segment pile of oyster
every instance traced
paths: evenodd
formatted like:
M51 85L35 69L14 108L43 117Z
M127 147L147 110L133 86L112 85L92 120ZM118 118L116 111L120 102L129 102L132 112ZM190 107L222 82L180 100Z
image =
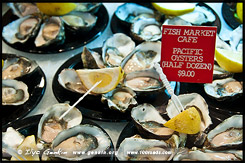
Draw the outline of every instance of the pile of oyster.
M81 55L81 60L83 64L83 69L104 69L121 66L124 72L124 77L114 90L107 93L102 94L101 102L107 103L109 108L112 109L117 110L124 113L127 110L137 105L136 97L147 94L156 94L163 90L163 85L159 78L158 74L154 68L152 63L156 62L160 62L161 52L161 41L146 41L136 46L134 41L128 36L122 33L117 33L113 35L104 41L102 48L102 55L96 52L85 47ZM80 79L76 69L65 69L61 71L58 77L58 81L60 85L69 90L75 92L83 94L86 92L86 88ZM97 93L92 95L98 95Z
M66 35L65 34L65 27L69 31L83 33L90 31L95 25L97 21L97 17L94 14L94 12L97 12L101 4L102 3L78 3L77 7L71 12L63 16L49 16L42 14L34 3L8 3L8 5L11 9L14 15L20 17L7 25L3 27L2 34L3 37L8 43L13 44L18 42L20 43L24 43L34 37L34 43L36 47L45 47L51 45L56 45L63 44L65 40Z
M179 95L179 99L185 109L194 106L198 111L201 117L200 132L193 135L179 133L162 125L168 120L164 116L160 114L159 110L150 104L146 103L139 105L136 107L132 108L131 115L133 121L140 135L135 135L124 139L119 146L117 157L119 161L132 160L154 160L163 161L172 160L176 161L185 160L190 160L194 161L201 160L243 160L242 152L243 136L243 127L242 123L243 119L243 115L235 115L225 120L221 123L217 125L214 129L210 130L210 126L212 123L209 113L208 106L202 96L196 93L187 94ZM178 114L172 101L170 99L166 109L168 117L172 118Z
M89 159L96 156L96 154L91 154L92 152L97 151L103 152L104 151L110 150L111 145L111 141L108 135L98 127L94 125L88 124L81 124L83 118L81 112L75 107L70 111L60 120L61 115L67 111L70 107L70 105L63 103L52 105L44 114L43 114L38 124L37 141L35 145L40 152L38 156L44 161L53 160L59 161L63 160L76 161L87 159ZM17 131L10 127L8 127L6 132L3 132L3 137L2 141L9 147L15 150L17 150L20 145L25 137ZM8 158L10 157L3 147L3 157ZM80 154L73 152L79 150ZM58 151L62 151L61 153Z
M2 69L2 105L21 105L25 103L29 98L28 86L23 82L21 81L21 77L26 76L35 71L38 66L36 62L28 59L24 57L20 57L16 56L17 57L10 57L4 60L4 65Z
M164 25L212 25L216 18L212 11L204 6L197 4L194 11L183 15L177 16L176 17L167 15L163 15L159 12L153 9L152 5L149 8L135 3L125 3L117 8L115 12L116 17L120 20L121 24L130 29L129 33L133 40L135 40L137 43L145 41L156 41L161 39L161 26ZM165 19L163 22L163 17Z

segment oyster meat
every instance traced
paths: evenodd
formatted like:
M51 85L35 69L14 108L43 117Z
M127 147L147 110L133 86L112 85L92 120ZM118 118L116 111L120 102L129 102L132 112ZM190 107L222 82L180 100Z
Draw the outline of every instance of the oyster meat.
M64 25L60 17L54 16L50 17L48 17L48 18L44 20L44 22L41 26L38 34L34 42L36 47L44 47L49 45L52 44L56 43L57 45L59 44L63 44L65 39L65 34Z
M243 141L243 116L241 115L233 115L233 116L225 120L208 133L207 137L207 141L205 143L206 148L218 150L226 149L229 148L229 149L242 147Z
M120 145L118 150L118 154L116 155L119 161L135 160L142 161L156 160L160 161L164 161L171 160L174 155L179 143L178 140L178 136L174 135L168 140L166 142L162 140L150 139L144 139L142 138L138 135L134 135L134 136L127 138L124 139Z
M29 74L35 70L38 66L36 62L32 60L30 60L24 57L10 57L5 60L4 61L4 65L2 69L2 79L13 79L24 76L25 75Z
M154 64L152 63L156 62L160 62L161 56L161 42L159 41L155 42L151 41L148 41L144 42L135 47L135 49L122 61L121 66L124 70L125 74L127 74L136 71L142 70L149 69L153 68Z
M135 47L135 43L131 38L126 35L122 33L116 33L111 37L107 39L104 43L102 47L102 58L105 65L112 67L116 66L120 66L121 62L129 53L133 51Z
M40 12L37 6L33 3L9 3L6 5L8 5L16 16L20 17L24 17L28 15L36 14L40 13Z
M113 90L107 93L102 95L101 101L103 102L107 102L108 106L110 109L114 109L124 113L127 110L131 108L136 105L137 105L137 101L135 100L136 94L134 91L127 87L121 87L119 88L113 89Z
M207 95L211 96L210 97L215 99L219 101L229 100L233 100L241 96L243 92L243 82L241 81L242 82L237 81L233 78L226 78L224 79L215 80L210 84L204 84L204 89Z
M62 114L69 109L70 105L68 104L56 104L52 106L51 106L42 116L38 125L38 131L37 136L40 142L44 141L46 143L51 143L58 134L59 133L64 130L80 124L82 120L82 115L80 111L76 108L75 107L64 116L61 120L59 119Z
M10 23L3 27L2 35L3 37L8 43L13 44L18 42L23 43L25 43L28 39L33 37L36 36L37 33L39 29L41 23L41 19L39 17L30 15L26 15L28 16L22 17Z
M29 98L28 88L26 84L20 81L15 80L11 79L4 79L6 80L2 80L2 105L20 105L25 103Z
M137 20L132 23L130 30L130 34L134 40L139 41L137 42L150 41L156 41L160 39L161 39L161 27L160 23L153 18L142 18Z
M163 124L167 122L160 114L156 109L155 107L150 104L146 103L139 105L136 107L132 108L131 115L132 118L139 132L149 138L163 139L165 140L169 138L174 134L174 130L168 128L163 126Z
M99 152L103 153L104 152L109 149L109 148L111 144L110 139L106 133L105 133L99 128L93 125L86 124L82 125L78 125L63 131L59 133L59 134L54 140L52 143L51 147L55 153L56 152L60 150L65 151L67 152L63 154L57 154L54 156L63 159L72 161L76 161L91 158L95 156L96 155L91 153L93 152L95 153ZM82 153L80 154L74 154L74 151L79 151Z

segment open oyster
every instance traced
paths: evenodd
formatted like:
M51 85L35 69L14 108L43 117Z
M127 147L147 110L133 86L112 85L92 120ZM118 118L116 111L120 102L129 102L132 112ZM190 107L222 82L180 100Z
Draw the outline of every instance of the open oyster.
M138 93L141 92L151 92L161 90L163 89L163 85L161 81L159 79L159 74L154 70L156 69L149 69L145 70L132 72L126 75L123 82L125 86L129 87L130 88L136 92Z
M143 17L149 18L153 18L155 17L154 12L152 9L139 5L135 3L126 3L120 6L119 6L115 12L115 14L119 20L120 20L126 24L130 24L134 22L136 20Z
M243 141L243 116L241 115L233 115L233 116L225 120L208 133L207 137L207 141L205 143L205 147L211 149L220 150L229 148L229 149L242 147Z
M101 7L102 3L86 3L82 2L84 3L76 3L77 7L73 10L76 11L85 12L96 13L99 9Z
M179 150L175 156L174 155L173 161L211 161L239 161L243 159L242 152L242 150L232 150L218 151L204 150L206 151L198 150L191 150L184 148L180 150Z
M122 87L114 89L113 90L107 93L102 95L101 101L103 102L107 102L110 109L114 109L124 113L126 110L131 108L136 105L137 105L137 101L135 100L136 94L134 91L127 87Z
M65 39L65 32L63 23L60 18L61 17L53 16L52 17L48 17L48 18L44 20L44 22L41 26L38 34L34 42L36 47L44 47L49 45L52 44L56 43L57 45L59 44L63 44Z
M168 128L163 126L163 124L167 122L160 114L156 109L155 107L150 104L146 103L139 105L136 107L132 108L131 115L132 118L139 132L143 135L149 138L152 138L161 139L165 140L169 138L174 134L174 130Z
M160 62L161 56L161 42L159 41L155 42L151 41L147 41L145 42L144 42L135 47L135 49L122 61L121 66L126 74L130 73L131 72L142 70L149 69L153 68L154 64L152 63L156 62Z
M42 116L38 125L38 131L37 136L40 142L41 141L42 142L43 141L47 143L51 143L58 134L59 133L64 130L80 124L82 120L82 115L80 111L76 108L75 107L70 111L60 120L59 119L62 114L69 109L70 105L68 104L56 104L52 106L51 106Z
M83 124L85 125L78 125L69 129L63 131L59 133L52 143L51 147L55 153L56 152L60 150L65 151L66 151L66 153L60 154L55 154L55 158L56 157L63 159L72 161L76 161L91 158L97 155L92 153L96 153L101 152L101 153L105 152L110 149L109 148L111 144L110 139L106 133L105 133L99 128L95 126L87 124ZM75 153L74 155L74 151L78 151L82 153L81 154Z
M234 74L225 70L219 66L217 66L219 65L215 63L213 69L213 80L226 78L234 76L232 75Z
M152 139L144 139L142 138L138 135L134 135L134 136L127 138L124 139L120 145L118 151L117 157L119 161L135 160L142 161L156 160L160 161L164 161L171 160L173 157L175 153L179 143L178 136L174 135L168 140L167 141Z
M2 79L13 79L24 76L25 75L29 74L35 70L38 66L36 62L32 60L30 60L24 57L10 57L5 60L4 61L4 65L2 69Z
M6 80L2 80L2 105L20 105L25 103L29 98L28 88L26 84L20 81L15 80L11 79L4 79Z
M116 33L105 41L102 47L102 58L105 65L112 67L116 66L120 66L121 62L129 53L133 51L135 47L135 43L131 38L126 35L122 33Z
M41 19L39 17L30 15L26 15L28 16L22 17L14 21L3 27L2 34L3 37L8 43L13 44L18 42L23 43L25 43L28 39L33 37L36 36L37 33L41 23Z
M242 52L243 50L243 26L242 24L239 26L234 30L233 30L231 34L229 44L230 42L231 48L233 51Z
M90 13L81 12L77 12L73 11L74 12L70 12L70 13L63 16L62 15L62 20L63 20L67 28L71 30L71 31L80 32L86 32L91 30L95 25L97 21L97 17L94 15Z
M237 98L242 95L243 91L243 87L242 84L243 82L236 81L234 78L227 78L223 79L215 80L210 84L204 84L204 89L207 94L208 95L212 98L216 99L217 101L232 100L233 100Z
M33 15L39 13L40 13L40 12L37 6L33 3L7 3L7 4L11 9L16 16L21 17L22 17L33 14Z
M156 41L160 39L161 39L161 26L159 22L156 19L152 18L142 18L133 22L130 29L130 34L134 40L139 41L137 42L150 41Z
M85 68L92 69L105 68L105 66L102 59L102 56L98 53L94 51L90 50L85 46L84 45L83 51L81 55L81 59L83 63L83 67Z
M169 18L164 21L163 25L184 25L191 26L193 25L189 22L184 20L179 17L172 17L174 18Z

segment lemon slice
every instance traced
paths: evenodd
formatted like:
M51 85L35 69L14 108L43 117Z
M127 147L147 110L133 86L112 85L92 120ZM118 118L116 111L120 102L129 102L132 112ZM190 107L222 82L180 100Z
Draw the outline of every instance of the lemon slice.
M215 52L215 56L218 63L224 70L235 73L239 73L243 72L243 59L242 52L235 52L231 50L226 49L216 48Z
M91 91L91 92L99 94L108 92L115 88L121 80L123 77L124 72L123 71L121 67L114 67L116 68L112 68L94 69L82 69L76 70L80 79L86 88L89 89L97 82L101 80L103 81L95 88Z
M4 65L4 60L2 58L2 69Z
M195 8L195 4L193 3L152 3L153 7L159 11L166 15L177 16L181 15L194 11Z
M238 18L241 24L242 22L243 24L243 3L237 3L236 8L236 13Z
M77 5L75 4L77 3L36 3L37 6L41 12L47 15L53 16L57 16L64 15L70 12L75 9Z
M37 152L38 150L35 140L35 136L33 135L29 136L27 136L19 146L18 145L17 152L21 154L22 154L22 155L26 160L31 161L37 161L41 160L39 159L39 155L37 153L33 154L32 155L30 151L35 152L33 151ZM11 160L17 160L16 158L12 157L11 156ZM18 159L23 160L21 157L18 157Z
M190 107L168 121L163 125L171 129L181 133L191 134L195 134L199 132L200 130L201 118L199 113L196 109L195 107Z

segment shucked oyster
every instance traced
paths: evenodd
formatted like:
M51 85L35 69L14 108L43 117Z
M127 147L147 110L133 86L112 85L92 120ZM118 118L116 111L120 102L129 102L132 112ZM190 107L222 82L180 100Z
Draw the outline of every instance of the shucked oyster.
M35 70L38 66L36 62L28 59L24 57L10 57L5 60L4 61L4 65L2 69L2 79L14 79L23 76L27 74L29 74Z
M243 141L243 116L241 115L233 115L233 116L225 120L208 133L207 137L207 141L205 143L206 148L218 150L226 149L229 148L229 149L242 147Z
M116 66L120 66L121 62L129 53L133 51L135 47L135 43L131 38L126 35L122 33L116 33L111 37L106 40L103 45L102 50L102 58L105 64L106 65L112 67Z
M76 108L75 107L70 111L60 120L59 119L62 114L69 109L70 105L66 104L55 104L49 108L47 112L44 113L39 122L38 127L38 131L37 136L40 141L43 141L47 143L51 143L58 134L59 133L64 130L72 127L77 125L81 123L82 119L82 115L80 111Z
M148 161L153 160L164 161L171 160L175 154L177 147L178 149L179 141L178 136L174 135L168 140L167 141L152 139L146 139L142 138L138 135L134 135L134 136L127 138L124 139L120 145L118 150L118 154L116 155L119 161L135 160L142 161Z
M101 7L102 3L86 3L82 2L84 3L76 3L77 7L73 10L76 11L85 12L96 13L99 9Z
M54 152L58 152L59 150L66 151L66 153L60 154L55 154L55 158L56 157L63 159L72 161L76 161L90 158L95 157L98 152L102 153L108 152L109 148L111 144L110 139L106 133L105 133L99 128L95 126L87 124L83 124L85 125L78 125L69 129L63 131L59 133L52 143L51 148L52 148ZM73 152L78 151L82 154L75 153Z
M44 22L41 26L38 34L34 42L36 47L43 47L47 46L51 44L57 43L58 44L63 44L65 39L65 34L63 22L61 21L60 17L53 16L44 20Z
M85 46L84 45L83 51L81 55L81 59L83 63L83 67L85 68L92 69L105 68L105 66L103 62L102 58L100 54L94 51L90 50Z
M122 87L114 89L113 90L107 93L102 95L101 101L103 102L107 102L110 109L114 109L120 111L120 112L124 112L128 109L132 108L133 106L137 105L137 101L135 100L136 94L134 91L127 87Z
M9 6L15 15L19 17L23 17L28 15L40 13L40 12L37 6L33 3L8 3L7 5Z
M233 78L224 78L226 79L215 80L210 84L204 84L204 89L207 94L208 95L212 98L217 99L215 100L221 101L229 99L231 100L236 98L242 95L243 89L242 82L237 81Z
M33 37L36 36L37 33L41 23L41 19L39 17L30 15L26 15L28 16L22 17L14 21L3 27L2 35L3 37L8 43L13 44L18 42L23 43L25 43L28 39Z
M2 105L20 105L25 103L29 98L28 88L26 84L20 81L9 79L4 79L6 80L2 80Z
M160 62L161 56L161 42L159 41L155 42L151 41L147 41L145 42L144 42L135 47L135 49L122 61L121 66L126 74L136 71L144 70L153 68L154 62Z

